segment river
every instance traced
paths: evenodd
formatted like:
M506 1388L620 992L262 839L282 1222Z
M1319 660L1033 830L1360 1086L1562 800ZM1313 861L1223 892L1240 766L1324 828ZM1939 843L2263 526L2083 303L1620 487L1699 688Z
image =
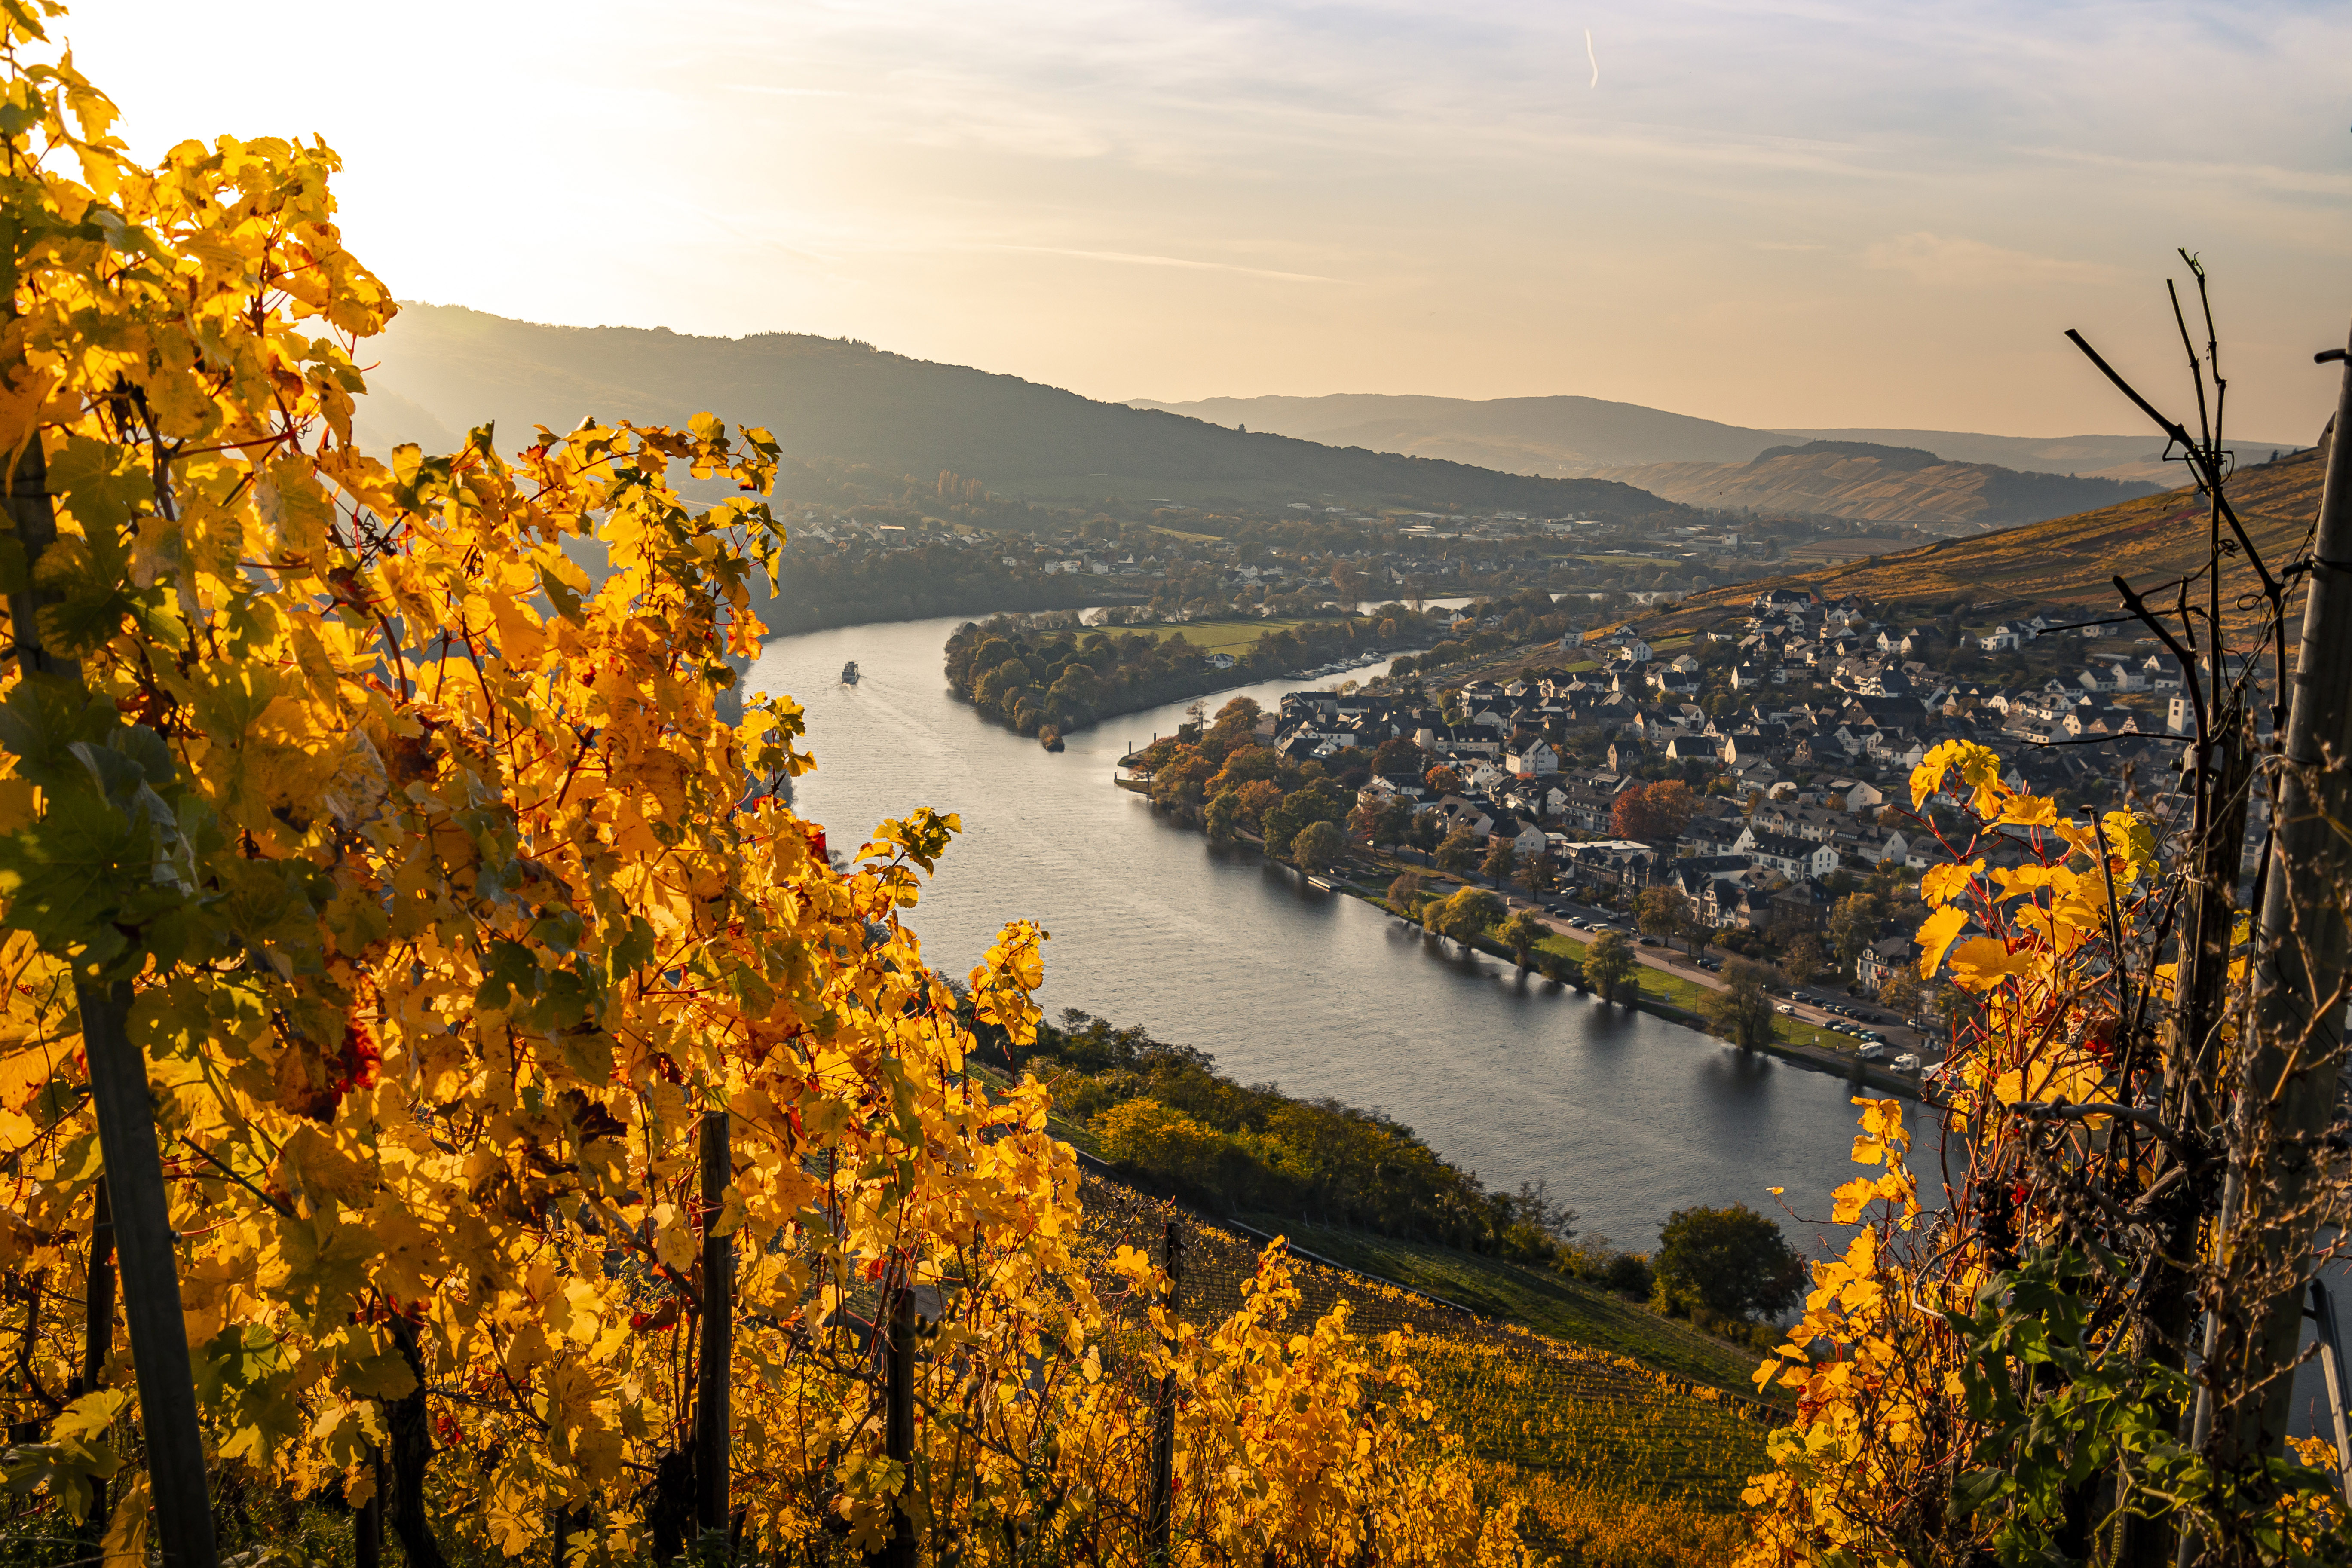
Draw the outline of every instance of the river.
M1807 1219L1828 1215L1830 1188L1847 1177L1854 1114L1843 1079L1733 1051L1696 1032L1518 976L1511 965L1440 947L1356 900L1315 892L1251 851L1219 851L1112 783L1126 745L1176 728L1182 705L1130 715L1071 737L1059 755L993 724L949 694L940 662L952 618L832 629L770 640L747 679L750 690L790 694L804 705L817 770L798 782L797 807L848 848L877 821L925 805L960 814L964 829L910 920L932 964L961 975L1007 919L1031 917L1049 932L1042 1000L1050 1011L1074 1006L1209 1052L1237 1079L1384 1110L1416 1130L1442 1154L1507 1191L1539 1178L1580 1213L1579 1230L1646 1251L1674 1209L1741 1202L1777 1214L1773 1186ZM1270 708L1293 680L1241 689ZM1816 1227L1783 1218L1793 1241L1811 1243ZM840 666L854 657L863 683L841 685Z

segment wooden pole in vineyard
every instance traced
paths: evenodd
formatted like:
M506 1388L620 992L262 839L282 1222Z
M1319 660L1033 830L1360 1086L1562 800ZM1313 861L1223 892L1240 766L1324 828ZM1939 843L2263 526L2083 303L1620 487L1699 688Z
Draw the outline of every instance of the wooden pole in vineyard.
M76 997L111 1211L113 1237L137 1382L163 1568L215 1568L216 1551L207 1476L176 1268L175 1245L142 1051L126 1035L131 986L76 981ZM52 656L41 647L37 615L43 597L31 587L40 558L58 538L42 440L37 431L16 456L6 499L9 519L25 555L25 588L9 595L16 646L24 676L64 682L88 698L77 660Z
M888 1312L886 1387L886 1454L905 1477L893 1512L892 1532L876 1559L880 1568L917 1568L918 1554L910 1498L914 1441L915 1320L911 1274L912 1258L908 1257L898 1279Z
M1166 1561L1172 1545L1173 1497L1172 1493L1177 1382L1172 1366L1161 1375L1155 1407L1148 1524L1150 1550L1154 1562ZM1166 1223L1163 1239L1163 1268L1169 1281L1163 1310L1168 1321L1162 1347L1172 1359L1177 1344L1175 1318L1181 1292L1182 1241L1180 1225L1172 1218Z
M355 1568L381 1568L383 1529L383 1475L381 1457L373 1443L366 1446L368 1473L372 1485L371 1495L356 1514L354 1521Z
M2242 1062L2236 1144L2222 1224L2242 1236L2232 1273L2262 1294L2246 1307L2243 1349L2224 1346L2223 1370L2239 1363L2241 1396L2228 1415L2228 1452L2247 1463L2281 1450L2285 1437L2316 1216L2311 1210L2324 1158L2320 1144L2336 1105L2348 943L2344 903L2352 882L2352 851L2341 826L2352 805L2352 781L2344 770L2352 753L2352 357L2347 357L2339 386L2276 795L2275 848L2260 917L2252 1047Z
M730 1403L734 1256L731 1236L716 1233L732 1174L730 1115L723 1109L705 1111L700 1127L700 1191L705 1224L702 1251L702 1310L694 1433L697 1523L700 1531L725 1531L729 1525Z

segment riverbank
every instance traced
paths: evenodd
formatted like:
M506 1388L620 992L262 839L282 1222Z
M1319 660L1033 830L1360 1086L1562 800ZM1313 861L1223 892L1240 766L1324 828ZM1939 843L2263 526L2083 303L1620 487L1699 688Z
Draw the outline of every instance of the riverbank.
M1832 1044L1829 1031L1790 1012L1775 1015L1773 1040L1748 1049L1848 1081L1855 1089L1940 1107L1943 1095L1930 1080L1859 1058L1852 1050ZM1483 883L1402 858L1402 852L1386 856L1351 843L1349 861L1322 875L1310 875L1268 857L1265 862L1315 892L1343 895L1368 904L1405 927L1420 931L1420 922L1389 906L1385 889L1397 877L1412 871L1427 879L1433 896L1442 897L1459 887L1486 887ZM1726 984L1703 969L1685 973L1656 950L1635 947L1632 952L1641 969L1639 990L1631 1003L1618 1003L1717 1040L1697 1005L1706 992L1727 989ZM1537 915L1554 933L1538 949L1582 969L1587 943L1569 934L1562 922L1538 906L1489 888L1502 900L1507 914L1523 910ZM1459 945L1518 966L1517 954L1487 936L1479 936ZM1112 780L1118 788L1149 795L1150 784L1126 773L1132 756L1122 757ZM1544 980L1548 986L1591 994L1580 979ZM1237 842L1263 855L1263 840L1243 829ZM1441 944L1453 939L1424 934L1424 942Z

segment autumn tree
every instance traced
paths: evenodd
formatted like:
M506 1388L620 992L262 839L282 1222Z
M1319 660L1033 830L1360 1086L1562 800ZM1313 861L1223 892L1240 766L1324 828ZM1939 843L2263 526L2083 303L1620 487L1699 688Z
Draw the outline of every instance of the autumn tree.
M1423 780L1425 785L1432 794L1440 796L1459 795L1463 787L1460 774L1450 765L1440 763L1428 768Z
M1457 875L1467 870L1478 862L1480 838L1465 825L1457 826L1447 832L1435 849L1434 858L1439 868Z
M1830 909L1826 928L1827 944L1843 978L1853 978L1859 957L1878 937L1885 917L1882 900L1873 892L1857 892L1840 899Z
M1668 845L1677 838L1698 810L1699 801L1686 784L1677 779L1667 779L1629 788L1617 796L1612 806L1612 826L1617 837L1658 845Z
M1423 780L1429 766L1426 753L1410 736L1397 735L1385 740L1374 750L1371 759L1371 771L1381 777Z
M1499 889L1515 876L1518 862L1517 851L1513 840L1497 836L1491 840L1480 863L1481 871L1490 883Z

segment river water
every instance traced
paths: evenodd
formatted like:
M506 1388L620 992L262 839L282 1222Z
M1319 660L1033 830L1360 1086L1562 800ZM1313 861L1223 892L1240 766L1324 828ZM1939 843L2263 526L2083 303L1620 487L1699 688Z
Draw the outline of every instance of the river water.
M1442 1154L1505 1190L1538 1178L1580 1214L1580 1229L1645 1251L1674 1209L1741 1202L1777 1214L1773 1185L1807 1219L1828 1215L1830 1188L1847 1177L1854 1115L1843 1080L1765 1058L1746 1058L1701 1034L1518 976L1511 965L1443 949L1356 900L1315 892L1251 851L1219 851L1112 781L1126 747L1178 726L1182 705L1130 715L1072 737L1060 755L986 721L948 692L940 650L957 618L834 629L771 640L747 679L750 690L790 694L804 705L817 770L798 782L797 807L848 848L877 821L925 805L960 814L964 829L910 920L933 965L961 975L1007 919L1034 918L1049 932L1042 1000L1051 1012L1073 1006L1208 1051L1235 1078L1385 1110L1416 1130ZM1296 680L1242 689L1270 708ZM839 683L843 661L856 658L865 679L855 688ZM1794 1242L1811 1242L1817 1227L1783 1218Z

